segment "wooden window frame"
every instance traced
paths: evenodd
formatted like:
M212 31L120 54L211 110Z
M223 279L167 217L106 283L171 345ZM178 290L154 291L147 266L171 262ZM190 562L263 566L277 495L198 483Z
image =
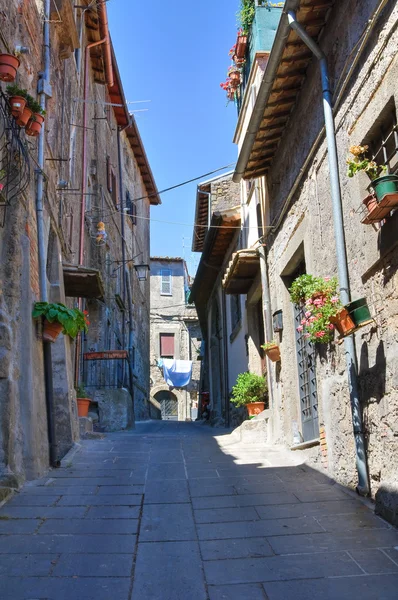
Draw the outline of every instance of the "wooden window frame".
M160 276L161 276L160 283L160 295L165 296L172 296L172 270L170 269L161 269ZM169 292L164 292L163 289L163 283L164 285L163 277L165 277L165 273L167 273L169 278L170 278L169 282L170 290Z

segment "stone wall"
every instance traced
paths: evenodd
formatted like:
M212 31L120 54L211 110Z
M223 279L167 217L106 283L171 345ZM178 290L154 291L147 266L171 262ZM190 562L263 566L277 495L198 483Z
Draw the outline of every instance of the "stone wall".
M347 179L346 157L350 146L371 139L377 122L388 104L398 106L396 83L398 72L396 26L398 11L395 2L388 2L371 35L336 112L337 138L349 275L353 299L366 296L374 318L374 323L355 334L369 470L373 496L379 487L396 483L398 470L396 432L398 428L397 357L397 317L398 313L396 239L397 214L393 215L381 226L361 225L361 201L366 195L366 178ZM301 427L293 314L287 289L296 266L304 259L307 272L323 276L337 276L337 270L326 144L324 140L315 153L302 179L281 227L268 238L268 259L273 311L283 308L284 328L280 339L282 362L272 368L275 389L274 440L292 444L292 424L295 420ZM317 348L316 372L319 407L319 422L322 429L322 449L314 460L344 485L354 486L356 482L355 453L344 350L343 346L332 344ZM269 205L268 224L275 221L314 141L324 124L318 63L314 60L309 68L306 80L268 176ZM337 84L354 45L366 28L373 12L379 4L376 0L356 2L353 10L347 13L344 2L339 0L335 4L320 44L328 57L333 87ZM311 105L311 119L307 107Z

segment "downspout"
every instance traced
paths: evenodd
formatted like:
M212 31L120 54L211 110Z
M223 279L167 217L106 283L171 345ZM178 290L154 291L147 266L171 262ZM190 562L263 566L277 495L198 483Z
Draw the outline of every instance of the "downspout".
M133 427L135 427L134 385L133 353L133 339L134 335L133 326L133 305L131 289L131 285L129 273L126 263L123 270L125 275L128 302L129 324L128 349L128 365L129 375L130 389L130 393L132 400L132 415Z
M40 131L38 143L37 175L36 182L36 207L38 254L40 301L48 302L46 263L46 249L44 227L44 206L43 202L44 196L43 190L44 178L43 174L45 138L45 127L43 126ZM59 468L58 452L55 428L54 406L52 360L51 343L43 340L43 352L46 402L50 466ZM50 0L44 0L43 39L43 71L38 82L38 90L40 105L44 111L46 107L46 97L52 95L50 83Z
M327 60L325 54L297 21L295 13L290 10L287 14L289 25L299 36L320 62L323 97L323 101L329 165L333 215L338 272L340 288L340 297L343 305L350 303L350 290L343 219L337 149L332 104L332 96L330 88ZM348 375L349 390L356 451L356 463L358 475L358 483L357 490L360 495L368 495L370 491L362 418L359 396L357 361L353 336L344 337L344 342Z

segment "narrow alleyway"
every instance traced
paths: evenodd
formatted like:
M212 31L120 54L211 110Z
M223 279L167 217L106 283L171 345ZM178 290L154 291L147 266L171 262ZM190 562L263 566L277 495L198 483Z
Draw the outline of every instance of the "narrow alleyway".
M225 432L188 423L150 422L139 424L135 432L107 435L106 439L82 442L82 447L63 468L26 487L0 510L0 600L274 600L307 600L316 596L326 600L360 598L364 600L396 600L398 585L398 533L357 499L307 467L286 466L285 458L275 450L234 444Z

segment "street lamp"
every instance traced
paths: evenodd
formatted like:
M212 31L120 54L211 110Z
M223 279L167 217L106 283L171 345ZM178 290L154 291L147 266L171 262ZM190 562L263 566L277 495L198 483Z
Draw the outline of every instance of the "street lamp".
M137 275L139 281L146 281L147 279L150 268L148 264L137 264L139 265L134 265Z

